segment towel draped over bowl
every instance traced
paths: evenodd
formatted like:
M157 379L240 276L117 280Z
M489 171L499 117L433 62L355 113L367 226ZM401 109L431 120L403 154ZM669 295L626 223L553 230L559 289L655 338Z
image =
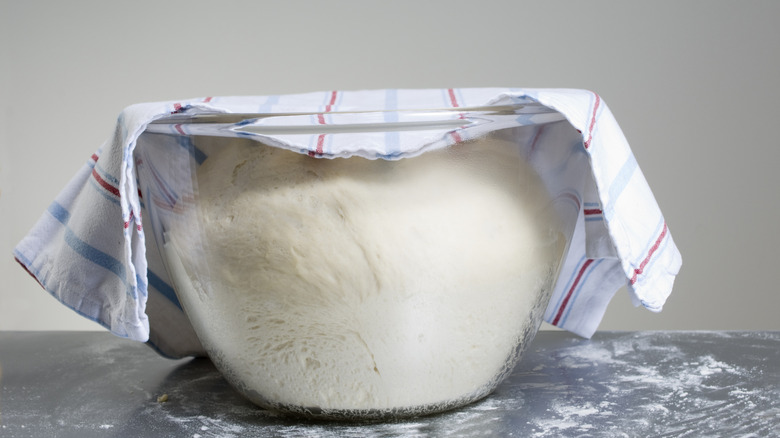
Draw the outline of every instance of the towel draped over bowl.
M119 336L150 343L162 356L177 357L205 354L173 290L158 250L144 232L145 200L139 191L134 150L139 137L156 121L174 116L241 113L256 114L304 113L320 124L349 123L349 113L376 111L381 123L404 123L398 109L469 108L490 105L538 104L552 112L517 116L515 124L539 125L524 141L535 150L558 147L562 139L572 139L587 164L570 189L553 195L564 197L578 215L571 245L543 319L551 324L588 338L595 332L614 293L625 284L634 303L659 312L670 293L682 261L667 224L617 122L601 97L592 91L569 89L532 89L466 88L456 89L333 91L274 96L210 97L174 102L143 103L128 107L118 116L114 136L93 154L14 250L17 261L51 294L78 313L101 324ZM397 159L478 137L488 131L506 127L500 124L458 127L444 126L438 131L377 132L370 138L322 133L260 134L233 129L235 136L257 136L266 143L323 158L358 155L370 158ZM156 127L171 130L183 147L191 148L194 161L205 159L189 141L197 126L173 123ZM564 123L547 123L544 117L558 117Z

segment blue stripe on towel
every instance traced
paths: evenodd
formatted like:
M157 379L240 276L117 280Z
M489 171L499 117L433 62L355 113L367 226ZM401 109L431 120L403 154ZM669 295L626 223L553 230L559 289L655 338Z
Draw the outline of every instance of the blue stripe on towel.
M70 218L70 213L63 207L55 201L50 206L48 210L52 216L64 225L64 235L66 243L78 254L84 258L112 272L119 277L124 284L127 283L125 267L123 263L110 255L88 244L78 237L67 225Z
M170 301L180 309L183 309L178 299L172 286L167 283L161 278L152 271L147 268L147 276L149 284L158 291Z

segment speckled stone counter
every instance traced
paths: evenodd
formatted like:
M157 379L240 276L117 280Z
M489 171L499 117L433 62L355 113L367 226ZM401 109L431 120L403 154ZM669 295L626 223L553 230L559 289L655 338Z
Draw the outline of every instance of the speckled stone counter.
M540 332L514 372L493 394L480 402L443 414L394 422L367 424L315 422L283 417L255 407L231 389L207 359L166 360L144 345L99 332L0 332L0 437L113 437L350 436L515 436L519 437L574 436L780 436L780 332L598 332L590 341L562 332ZM167 394L167 402L157 400Z

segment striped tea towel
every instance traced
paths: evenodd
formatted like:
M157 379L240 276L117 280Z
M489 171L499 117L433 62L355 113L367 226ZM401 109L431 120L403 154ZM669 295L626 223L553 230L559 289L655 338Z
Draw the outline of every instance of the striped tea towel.
M231 113L314 113L322 125L341 115L330 113L371 110L418 109L532 103L551 109L562 122L539 124L531 136L516 139L536 151L547 151L568 143L582 156L582 172L567 169L560 179L567 188L558 194L568 199L578 217L571 246L544 317L547 322L587 338L593 334L617 288L626 284L634 303L659 312L671 291L682 261L667 225L619 127L604 101L592 91L564 89L509 89L483 88L469 89L333 91L290 95L235 97L208 97L184 101L137 104L124 109L117 121L115 134L81 169L15 249L15 258L42 286L65 305L108 328L115 335L149 343L163 355L174 357L205 354L177 299L155 244L147 244L143 222L145 207L137 185L134 151L138 137L156 120L176 115ZM322 134L262 136L263 142L320 157L360 155L372 158L394 159L413 155L432 145L444 146L484 134L477 129L450 127L434 134L384 133L367 142ZM171 125L184 147L196 125ZM398 112L386 112L384 123L395 123Z

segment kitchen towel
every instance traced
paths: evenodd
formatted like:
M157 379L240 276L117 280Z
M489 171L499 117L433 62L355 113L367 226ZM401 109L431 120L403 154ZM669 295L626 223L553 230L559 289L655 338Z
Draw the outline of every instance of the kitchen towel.
M134 150L140 135L148 129L168 129L186 144L197 125L178 124L154 125L157 120L200 115L243 113L253 114L306 113L320 123L349 123L347 112L378 111L387 118L384 123L399 123L397 109L469 108L487 105L537 105L548 111L518 116L510 125L536 124L540 127L525 141L541 151L573 138L586 161L587 171L573 189L555 195L566 196L578 216L572 242L544 317L547 322L587 338L597 329L612 295L624 284L635 304L659 312L671 291L682 260L656 201L614 117L599 95L583 89L450 89L335 91L273 96L209 97L176 102L145 103L129 106L118 117L114 135L87 162L55 200L13 252L18 262L48 291L69 308L101 324L117 335L149 343L161 354L172 357L205 354L176 297L156 247L147 236L142 222L147 212L138 185ZM442 147L483 135L479 128L445 128L434 136L405 138L385 133L369 144L350 142L349 137L320 134L294 135L264 135L228 130L237 136L256 135L266 143L323 158L358 155L370 158L396 159L421 153L425 148Z

